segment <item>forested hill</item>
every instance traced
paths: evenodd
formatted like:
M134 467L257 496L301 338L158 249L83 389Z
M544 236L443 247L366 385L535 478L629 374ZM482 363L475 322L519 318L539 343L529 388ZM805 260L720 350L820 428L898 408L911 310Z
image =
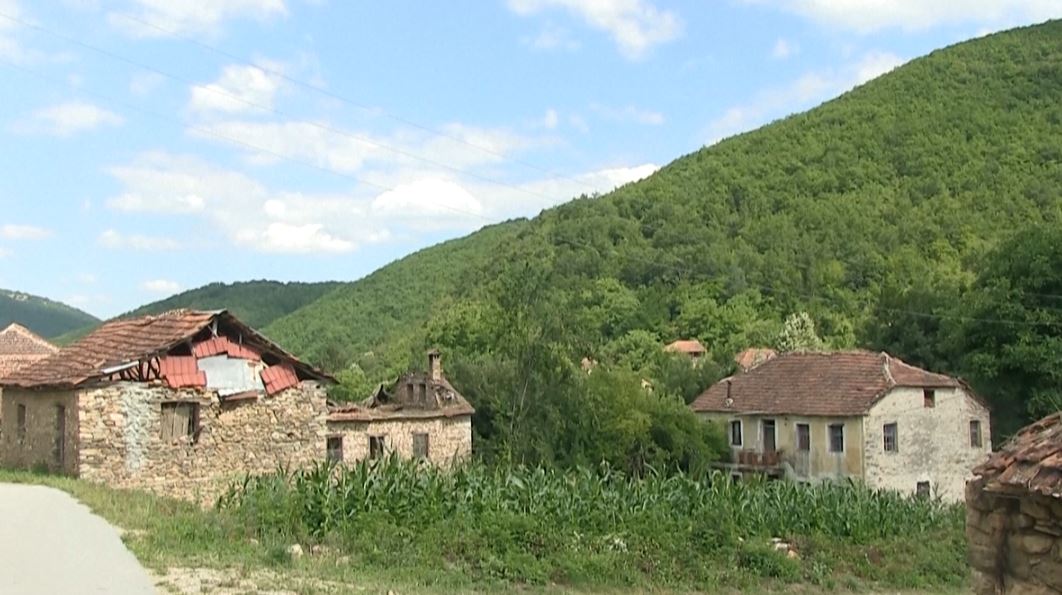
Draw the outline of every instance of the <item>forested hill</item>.
M245 282L225 283L213 283L177 294L168 298L145 305L121 316L128 317L156 314L179 308L186 308L204 310L227 309L242 321L254 328L262 328L279 318L315 301L343 283L325 282L312 283L254 280Z
M978 258L998 241L1029 223L1062 221L1062 22L1053 22L964 42L917 59L822 106L682 157L649 178L598 198L583 198L548 211L527 224L500 226L418 253L279 320L267 329L271 335L312 358L351 359L361 352L406 342L451 299L473 298L506 268L481 266L487 261L521 262L522 255L535 254L537 264L549 267L549 289L582 298L584 312L614 308L616 320L584 329L585 350L603 353L631 331L644 330L663 340L694 335L724 355L750 343L768 341L787 313L809 311L829 343L838 347L866 344L866 328L883 291L930 278L970 279Z
M52 338L75 329L99 322L94 316L65 304L44 298L20 292L0 289L0 330L13 322L18 323L47 338Z

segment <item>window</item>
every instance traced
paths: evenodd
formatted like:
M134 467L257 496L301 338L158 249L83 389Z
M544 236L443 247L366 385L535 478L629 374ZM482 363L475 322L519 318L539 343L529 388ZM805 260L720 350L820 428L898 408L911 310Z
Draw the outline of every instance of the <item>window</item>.
M26 406L23 404L18 404L17 407L16 421L17 431L17 439L20 445L25 441L26 433Z
M776 430L775 421L772 419L762 420L763 452L771 452L776 450Z
M57 405L56 410L54 446L55 463L58 468L63 468L65 461L66 410L64 405Z
M343 438L340 436L327 437L326 446L326 460L335 463L339 463L343 461Z
M385 445L385 436L368 436L369 444L369 455L370 459L376 459L384 457Z
M844 452L844 424L831 424L829 427L829 452Z
M417 399L416 403L422 406L426 405L427 401L427 397L426 396L427 392L427 388L425 383L420 383L418 386Z
M896 422L883 425L883 443L884 451L889 452L898 452L898 431Z
M413 453L415 458L420 459L427 459L429 455L429 435L426 433L413 433Z
M935 390L931 389L924 389L923 393L924 399L924 408L931 408L935 407L936 402L935 395Z
M199 404L190 402L167 402L161 404L161 419L160 436L163 442L170 443L177 439L189 439L193 443L197 442L199 431Z
M981 448L983 444L981 429L981 424L979 420L970 420L970 447Z
M926 481L921 481L916 484L916 497L926 498L930 497L930 482Z
M810 428L809 424L799 423L796 425L797 437L797 451L806 452L810 451Z
M742 446L742 422L739 420L734 420L730 422L730 444L733 446Z

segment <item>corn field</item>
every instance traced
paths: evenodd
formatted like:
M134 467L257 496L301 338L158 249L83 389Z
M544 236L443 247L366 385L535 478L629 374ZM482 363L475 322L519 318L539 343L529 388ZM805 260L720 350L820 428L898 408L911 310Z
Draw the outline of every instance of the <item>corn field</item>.
M854 484L803 485L787 482L733 482L725 475L650 474L636 479L606 467L569 470L492 467L473 462L445 471L392 458L350 467L319 466L312 469L247 478L219 500L219 509L236 517L262 539L332 542L368 557L394 555L434 563L435 559L455 560L473 575L533 582L556 580L557 576L621 572L621 583L638 583L638 577L682 577L699 585L715 583L720 575L704 576L722 560L755 566L752 571L796 579L809 572L821 574L826 569L776 560L749 544L765 544L772 536L791 541L869 545L925 539L961 544L964 511L958 506L886 492L876 492ZM963 566L964 551L958 551L956 564ZM590 565L567 568L570 563Z

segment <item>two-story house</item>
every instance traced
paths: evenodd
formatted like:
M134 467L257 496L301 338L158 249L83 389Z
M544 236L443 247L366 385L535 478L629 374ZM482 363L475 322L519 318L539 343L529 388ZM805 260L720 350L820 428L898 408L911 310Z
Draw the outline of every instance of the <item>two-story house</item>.
M964 485L972 470L991 450L988 408L965 384L954 378L917 368L885 353L852 351L848 352L802 352L779 355L742 374L727 378L711 386L690 405L701 417L725 424L732 453L731 459L719 465L736 476L753 473L802 481L849 478L861 479L867 486L941 497L952 502L964 498Z

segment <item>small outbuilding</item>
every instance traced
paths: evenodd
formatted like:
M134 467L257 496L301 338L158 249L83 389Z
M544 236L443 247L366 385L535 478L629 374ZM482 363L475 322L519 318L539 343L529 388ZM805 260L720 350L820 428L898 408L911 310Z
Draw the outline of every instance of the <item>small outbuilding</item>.
M443 466L468 457L472 451L472 431L471 418L475 411L471 405L449 382L443 374L441 354L436 350L428 351L428 372L409 372L387 386L381 385L372 396L360 403L332 406L328 418L328 443L329 459L348 463L387 456L393 453L401 457L417 459Z
M0 459L6 467L43 468L118 487L144 489L183 498L208 502L243 474L269 473L281 466L292 468L311 464L325 458L327 405L324 384L332 379L326 374L302 362L225 311L178 310L158 315L109 322L69 347L22 368L2 379Z
M699 340L695 339L686 339L684 340L677 340L665 346L664 350L669 353L674 353L684 355L695 361L699 361L707 354L707 350Z
M974 592L980 595L1062 593L1062 413L1055 413L1021 430L1000 450L974 469L974 477L966 486L967 521L966 526L970 562L974 577Z

